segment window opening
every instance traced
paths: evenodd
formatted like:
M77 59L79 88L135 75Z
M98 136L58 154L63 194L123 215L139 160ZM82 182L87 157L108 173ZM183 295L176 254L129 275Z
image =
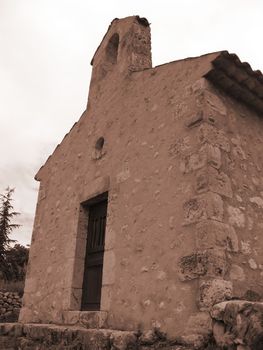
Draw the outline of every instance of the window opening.
M106 54L107 60L113 64L116 64L117 62L118 51L119 43L119 36L116 32L110 39L106 48Z

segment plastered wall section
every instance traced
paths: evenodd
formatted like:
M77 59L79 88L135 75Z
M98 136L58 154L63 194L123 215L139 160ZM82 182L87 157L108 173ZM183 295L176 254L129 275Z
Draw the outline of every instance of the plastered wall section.
M233 170L227 162L235 148L231 140L239 135L242 143L242 132L247 133L250 129L244 124L242 129L238 122L238 134L233 123L241 116L230 111L237 108L235 103L214 90L201 78L210 68L210 61L216 56L208 55L201 58L175 62L152 69L125 75L113 70L91 87L87 110L39 172L38 176L41 181L23 307L19 320L25 322L62 322L62 310L80 310L86 235L86 222L80 203L108 190L109 198L104 265L101 309L107 311L109 327L120 329L145 329L159 327L171 334L182 334L190 319L218 300L213 296L203 301L205 295L210 295L211 284L234 279L233 290L239 291L240 282L244 286L260 274L260 263L254 253L253 240L246 239L248 218L240 207L247 205L255 209L250 216L256 226L255 215L260 209L256 203L238 193L233 181L242 170ZM220 249L211 251L218 244L216 236L206 247L205 234L225 232L224 223L228 225L230 238L226 235ZM227 186L213 185L214 172L224 173L228 175ZM246 110L248 117L241 120L251 125L250 116L252 114L255 132L259 132L259 120L253 113ZM102 135L106 139L102 152L95 151L96 140ZM234 277L240 269L249 277L241 281ZM241 254L241 241L245 241L243 247L250 247L249 255ZM248 263L251 258L257 266L254 270ZM243 212L245 222L236 222ZM232 123L234 132L230 135L228 128ZM194 260L195 271L191 263L191 256ZM232 155L233 161L240 161ZM227 267L231 261L232 270Z

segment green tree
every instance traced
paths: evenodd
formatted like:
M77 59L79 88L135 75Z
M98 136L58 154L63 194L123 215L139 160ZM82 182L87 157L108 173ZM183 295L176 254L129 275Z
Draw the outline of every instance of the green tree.
M3 194L0 194L0 268L3 274L3 278L7 278L8 274L8 269L7 254L6 256L7 251L10 247L10 243L15 242L15 240L10 239L10 235L14 229L19 227L20 225L12 223L13 218L20 214L20 213L14 211L12 203L12 196L14 192L14 188L10 188L8 187Z
M19 244L15 244L15 246L10 248L6 251L6 260L8 267L8 274L7 279L12 280L20 281L25 279L26 269L28 260L29 252L29 248Z

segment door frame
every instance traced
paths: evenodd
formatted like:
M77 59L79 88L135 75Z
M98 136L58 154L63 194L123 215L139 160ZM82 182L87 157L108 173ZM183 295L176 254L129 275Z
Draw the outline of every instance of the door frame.
M105 248L105 240L107 221L108 195L108 191L91 198L81 204L84 209L87 216L86 235L85 257L84 260L83 278L82 287L82 292L80 310L83 311L99 311L101 306L101 300L102 284L103 268L103 264ZM99 308L97 309L92 309L94 308L89 309L85 307L85 304L83 304L83 292L85 285L84 279L85 275L85 271L87 268L88 262L87 264L88 244L88 232L89 224L90 212L89 208L102 202L106 202L106 219L104 237L104 248L102 254L102 266L100 292L100 297Z

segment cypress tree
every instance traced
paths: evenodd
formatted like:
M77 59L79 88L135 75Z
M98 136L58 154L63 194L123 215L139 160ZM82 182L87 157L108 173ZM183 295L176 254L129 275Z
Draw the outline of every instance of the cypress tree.
M3 277L6 278L8 274L8 263L6 257L6 252L10 247L10 243L16 242L10 238L10 235L14 229L19 227L20 225L12 223L11 222L14 217L20 214L20 213L13 211L12 199L12 195L14 192L14 188L10 188L8 187L3 194L0 194L0 269L3 273Z

